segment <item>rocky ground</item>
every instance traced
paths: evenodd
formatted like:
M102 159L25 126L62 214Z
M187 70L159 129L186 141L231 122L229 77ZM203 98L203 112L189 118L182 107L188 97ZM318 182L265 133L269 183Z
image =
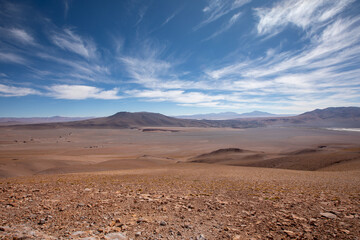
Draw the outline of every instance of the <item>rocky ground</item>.
M185 163L154 169L142 169L111 172L56 175L45 175L0 179L0 239L6 239L360 239L360 172L313 172L224 166L201 164Z

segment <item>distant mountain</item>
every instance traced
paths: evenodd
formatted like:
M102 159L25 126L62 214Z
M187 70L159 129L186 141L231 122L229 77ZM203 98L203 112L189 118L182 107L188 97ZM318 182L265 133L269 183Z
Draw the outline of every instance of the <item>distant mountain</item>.
M65 127L74 128L131 128L154 127L216 127L220 128L224 127L235 128L250 128L274 126L282 127L287 126L312 127L332 127L355 128L360 128L360 108L356 107L345 107L343 108L330 108L319 110L319 109L301 114L297 116L283 117L254 117L254 115L258 116L263 113L254 112L251 118L240 118L228 120L208 120L182 119L166 116L158 113L140 112L135 113L125 112L120 112L108 117L90 119L79 121L35 124L15 126L19 128L31 128L35 129L42 128L61 128Z
M268 117L276 117L291 116L289 115L279 115L265 112L257 111L252 111L254 112L244 113L240 114L235 112L228 112L216 113L202 114L188 115L176 116L177 118L186 119L191 119L204 120L202 119L209 120L227 120L241 118L247 118Z
M51 117L35 117L25 118L5 117L0 117L0 125L8 125L27 124L45 123L62 122L78 121L82 120L91 119L91 117L66 117L58 116L55 116Z
M286 116L284 115L279 115L266 112L258 111L255 111L247 113L239 114L239 118L248 118L265 117L277 117Z
M330 107L325 109L317 109L313 111L307 112L296 116L296 120L300 125L305 123L307 125L317 127L340 127L351 128L355 127L356 128L360 127L360 107Z
M360 108L358 107L328 107L330 108L322 109L318 109L308 112L303 113L298 116L299 118L316 119L339 119L337 118L348 119L359 118L360 116Z
M201 114L189 115L175 116L176 118L187 119L195 119L200 120L204 119L209 120L224 120L238 118L240 114L233 112L223 112L221 113L215 113Z
M166 116L158 113L142 112L131 113L129 112L120 112L108 117L96 118L79 121L66 122L52 123L46 123L31 125L24 125L18 127L45 128L59 128L63 127L80 128L127 128L150 127L209 127L210 125L204 122L195 120L179 119L171 117Z

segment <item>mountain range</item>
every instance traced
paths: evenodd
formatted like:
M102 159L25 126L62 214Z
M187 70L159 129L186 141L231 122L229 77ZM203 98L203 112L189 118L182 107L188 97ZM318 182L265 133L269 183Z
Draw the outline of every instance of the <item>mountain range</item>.
M89 119L92 117L66 117L58 116L54 116L52 117L32 117L26 118L6 117L1 117L0 120L0 125L12 125L27 124L46 123L62 122L79 121Z
M235 128L249 128L273 126L281 127L288 126L315 127L340 128L360 128L360 107L337 107L335 108L318 109L295 116L285 117L276 117L240 118L228 120L207 120L183 119L166 116L158 113L142 112L131 113L129 112L120 112L108 117L96 118L78 121L34 124L28 125L19 125L14 127L23 128L61 128L65 127L74 128L132 128L155 127L216 127L220 128L224 127Z
M186 115L174 116L177 118L186 119L207 120L226 120L242 118L248 118L269 117L279 117L292 116L290 115L282 115L259 111L254 111L252 112L244 113L240 114L235 112L230 112L212 113L204 114Z

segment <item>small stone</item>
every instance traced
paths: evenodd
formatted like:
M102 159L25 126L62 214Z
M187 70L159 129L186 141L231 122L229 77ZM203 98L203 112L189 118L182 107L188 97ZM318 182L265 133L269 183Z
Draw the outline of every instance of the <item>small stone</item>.
M313 218L310 218L309 220L311 225L316 226L316 224L317 220Z
M342 229L340 230L346 234L350 234L350 231L345 229Z
M142 233L140 231L135 233L135 237L137 237L141 236Z
M46 222L45 219L39 219L41 220L37 223L40 225L46 224L44 223Z
M164 221L160 221L160 226L166 226L168 224Z
M202 234L201 234L195 238L197 239L195 240L206 240L205 236Z
M306 219L295 215L293 214L292 213L292 217L294 220L305 221L306 221Z
M297 235L292 231L288 230L284 230L285 233L290 237L294 237Z
M106 240L126 240L127 238L126 236L121 233L115 232L113 233L106 234L105 236L104 236Z
M137 223L146 223L149 221L145 218L139 218L137 221Z
M184 227L184 228L191 229L193 228L193 226L189 224L185 224Z
M337 216L335 214L327 212L323 212L325 213L320 213L321 216L326 218L333 219L337 218Z

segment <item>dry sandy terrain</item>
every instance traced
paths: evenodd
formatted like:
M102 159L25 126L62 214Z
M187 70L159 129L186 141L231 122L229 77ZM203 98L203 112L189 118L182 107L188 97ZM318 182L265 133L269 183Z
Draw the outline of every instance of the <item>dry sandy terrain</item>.
M135 129L80 129L16 130L9 128L1 128L0 136L0 238L9 239L182 239L357 239L360 234L360 133L312 129L281 128L245 129L163 128L144 131Z

